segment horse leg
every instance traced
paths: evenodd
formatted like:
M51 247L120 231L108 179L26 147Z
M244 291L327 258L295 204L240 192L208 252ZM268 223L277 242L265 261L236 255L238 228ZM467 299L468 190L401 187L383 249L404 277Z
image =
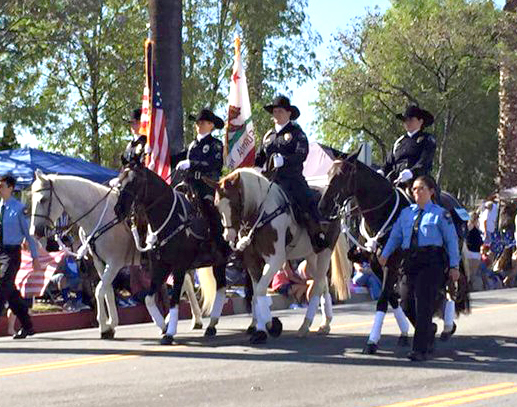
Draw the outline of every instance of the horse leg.
M100 275L100 280L95 289L95 295L97 303L97 320L99 324L100 335L101 339L113 339L115 334L115 328L118 324L118 314L115 302L112 283L119 269L107 263L103 269L100 260L96 259L94 261L97 270L101 269L103 271Z
M393 310L394 316L396 320L398 326L401 333L398 339L397 344L404 347L409 346L409 322L401 306L400 306L398 298L395 292L392 290L391 294L388 300Z
M258 344L265 343L267 339L266 327L272 336L280 336L282 329L282 325L278 318L273 319L271 315L270 304L270 299L267 298L267 288L276 272L280 269L285 259L285 253L279 242L283 242L284 237L279 235L275 249L275 254L266 259L266 263L263 269L262 276L257 284L254 285L255 311L257 323L257 330L251 335L250 342L253 344Z
M441 335L440 336L441 341L447 341L454 334L456 330L456 325L454 321L455 313L455 302L449 299L445 301L443 314L444 318L444 327Z
M177 329L179 314L179 305L181 293L181 289L183 285L186 271L173 271L174 280L171 297L170 306L169 317L169 321L167 325L167 329L165 334L162 338L160 342L161 345L172 345L174 339L174 335L177 333Z
M251 335L257 330L256 327L257 322L256 317L255 305L254 292L254 286L253 281L249 273L246 273L245 290L245 297L246 301L248 301L252 317L251 322L246 331L246 334Z
M185 276L184 285L183 283L182 291L186 293L188 298L191 309L192 317L192 322L191 329L195 330L196 329L202 329L202 320L201 311L195 292L191 273L189 271Z
M153 321L158 327L161 333L165 333L167 325L161 311L157 306L156 301L156 294L163 288L163 284L169 273L163 263L156 261L156 263L153 262L151 269L152 273L150 288L148 293L145 298L145 305Z
M205 336L211 337L216 335L216 326L222 313L223 308L226 298L226 265L213 266L213 271L216 282L216 297L211 310L209 326L207 328L205 332Z
M303 322L297 333L297 337L305 337L308 333L319 305L320 299L323 289L324 280L323 278L326 274L327 268L322 269L323 263L320 256L325 256L327 261L327 267L330 260L330 250L325 250L319 255L312 255L307 258L307 271L314 279L313 287L311 291L307 309ZM325 270L323 276L321 270Z
M330 325L333 317L332 299L329 290L328 279L325 279L325 285L321 297L320 304L322 312L322 322L317 332L318 335L327 335L330 333L331 327Z

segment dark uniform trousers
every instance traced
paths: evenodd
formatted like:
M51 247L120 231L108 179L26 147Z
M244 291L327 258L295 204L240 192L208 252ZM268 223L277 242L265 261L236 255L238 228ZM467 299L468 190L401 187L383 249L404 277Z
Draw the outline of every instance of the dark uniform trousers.
M446 256L443 248L436 247L424 248L421 247L413 251L406 251L403 268L405 275L404 277L405 281L401 289L402 307L405 313L415 328L413 344L413 350L420 352L428 352L435 333L432 323L432 318L436 306L440 288L444 286L445 278Z
M8 256L7 264L1 266L0 291L0 305L2 308L7 300L9 307L19 320L20 320L22 327L28 330L32 329L32 322L28 313L28 308L21 296L15 285L15 279L21 263L21 247L18 245L14 246L6 246L0 247L0 257Z

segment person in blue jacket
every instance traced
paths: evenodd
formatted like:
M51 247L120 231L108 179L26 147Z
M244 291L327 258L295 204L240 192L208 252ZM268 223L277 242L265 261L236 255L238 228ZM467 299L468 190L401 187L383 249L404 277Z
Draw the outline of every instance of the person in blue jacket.
M459 277L459 252L457 236L450 213L440 206L433 203L431 199L436 190L434 181L429 175L418 176L412 185L412 192L416 203L402 210L392 229L389 238L379 259L380 265L385 266L388 258L398 247L402 248L405 253L403 269L407 279L407 298L403 299L403 307L406 314L415 327L415 332L412 351L408 354L408 358L414 361L425 361L433 350L436 325L431 322L439 289L444 286L447 276L455 282Z
M40 265L38 259L38 253L36 243L29 233L29 228L24 205L12 196L16 181L11 175L5 175L0 178L0 195L1 199L0 208L0 305L2 308L7 301L9 307L20 321L22 326L20 330L14 334L13 339L23 339L30 335L34 334L33 326L27 307L15 285L15 278L21 263L21 245L24 239L28 241L33 260L33 270L40 270Z

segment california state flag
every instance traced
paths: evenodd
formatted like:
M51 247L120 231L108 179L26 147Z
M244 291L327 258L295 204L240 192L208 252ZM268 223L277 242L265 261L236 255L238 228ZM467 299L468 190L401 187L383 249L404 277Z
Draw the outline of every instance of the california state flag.
M227 166L233 169L240 167L253 166L255 158L255 139L253 125L251 118L251 110L247 85L246 78L242 63L240 49L240 39L236 37L235 44L235 58L230 87L228 120L225 141L226 162Z

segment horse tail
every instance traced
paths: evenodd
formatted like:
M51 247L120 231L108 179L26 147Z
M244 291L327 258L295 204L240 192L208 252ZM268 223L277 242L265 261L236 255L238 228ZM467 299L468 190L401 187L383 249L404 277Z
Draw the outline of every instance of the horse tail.
M347 256L349 250L348 243L345 237L340 233L331 256L331 274L330 283L336 295L336 299L342 301L348 299L350 295L347 282L350 280L352 273L352 268Z
M200 288L202 300L202 306L201 306L203 314L207 315L211 310L215 301L216 295L216 281L213 274L212 267L197 268L197 274L200 285Z

